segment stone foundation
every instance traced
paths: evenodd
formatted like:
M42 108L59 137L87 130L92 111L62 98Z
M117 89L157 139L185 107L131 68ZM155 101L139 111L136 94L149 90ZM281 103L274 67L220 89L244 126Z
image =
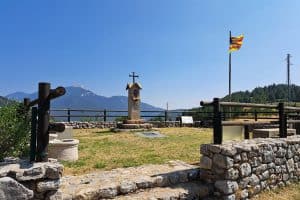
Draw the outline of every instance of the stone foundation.
M200 163L201 168L200 173L200 179L212 184L213 184L213 196L217 199L247 199L252 197L264 190L274 189L288 185L292 182L296 182L300 181L300 136L290 136L292 137L275 139L271 138L260 138L238 142L234 141L221 145L205 144L201 145L201 153L202 155Z
M63 170L63 166L54 160L50 162L38 163L31 164L28 161L15 159L6 159L5 161L0 163L0 199L13 200L21 199L25 200L30 199L42 200L46 199L47 200L62 199L62 193L59 189L61 183L60 179L62 175Z

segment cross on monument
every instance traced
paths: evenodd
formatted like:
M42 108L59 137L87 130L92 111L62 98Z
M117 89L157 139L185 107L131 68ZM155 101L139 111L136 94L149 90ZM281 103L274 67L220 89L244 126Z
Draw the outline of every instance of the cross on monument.
M136 78L140 77L134 73L136 72L132 72L132 76L130 73L129 76L130 77L134 78L133 79L133 83L135 83L135 78Z

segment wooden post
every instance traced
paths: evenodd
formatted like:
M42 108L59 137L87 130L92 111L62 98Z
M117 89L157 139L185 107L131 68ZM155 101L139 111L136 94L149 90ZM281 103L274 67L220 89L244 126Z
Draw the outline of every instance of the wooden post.
M284 103L282 102L281 101L278 105L279 122L279 134L280 138L286 138L287 136L287 122L286 115L284 111Z
M219 98L214 98L213 101L213 110L214 114L213 119L214 135L213 136L214 144L222 144L222 115L221 111Z
M249 125L245 125L244 128L244 139L250 139L249 130Z
M50 93L50 83L39 83L38 100L38 119L37 146L37 150L36 161L39 162L46 162L48 161L48 157L47 153L49 140L49 134L48 130L49 124L49 118L50 100L48 97Z
M71 120L71 112L69 107L67 111L67 116L68 118L67 119L69 123Z
M30 145L30 162L34 162L35 161L36 151L36 137L37 129L36 131L37 125L37 119L38 111L37 107L32 107L31 114L31 128Z
M105 123L107 120L107 111L108 110L104 109L103 114L103 119Z
M24 98L24 99L23 103L26 109L29 109L30 99L28 98Z
M256 111L255 109L254 114L254 118L256 122L258 119L257 109Z

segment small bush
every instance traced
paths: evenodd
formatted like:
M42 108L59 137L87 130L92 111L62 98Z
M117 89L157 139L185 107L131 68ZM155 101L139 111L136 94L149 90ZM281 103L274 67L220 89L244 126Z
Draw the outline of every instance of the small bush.
M30 117L24 113L26 113L22 105L15 103L8 105L0 108L0 160L3 160L3 158L10 156L16 157L21 156L25 156L29 149L28 145L30 136Z

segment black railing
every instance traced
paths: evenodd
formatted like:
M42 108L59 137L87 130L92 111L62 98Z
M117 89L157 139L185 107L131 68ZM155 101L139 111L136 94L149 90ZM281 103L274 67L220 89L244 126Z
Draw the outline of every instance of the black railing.
M209 106L213 107L213 122L214 134L213 138L214 140L214 144L221 144L223 139L222 126L242 125L246 126L245 127L244 139L249 139L249 125L254 124L270 124L270 122L261 122L257 121L258 117L256 112L255 118L255 122L247 121L242 122L236 121L226 121L222 119L223 113L221 108L228 107L254 108L261 108L275 110L277 111L266 111L270 114L275 114L279 117L273 118L275 117L267 117L268 119L272 119L276 120L279 125L279 137L283 138L287 138L287 123L300 123L300 120L288 120L289 114L292 114L300 111L300 107L285 106L283 102L276 104L261 104L249 103L227 102L220 102L218 98L214 98L212 102L207 102L201 101L200 104L202 106ZM298 113L296 113L296 116L300 116Z
M62 121L69 121L67 122L76 121L85 121L85 118L91 118L88 120L103 121L111 121L117 118L124 117L124 118L128 116L128 110L109 110L105 109L101 110L93 109L51 109L50 114L51 117L57 119L62 119ZM204 122L213 120L214 116L214 111L192 110L141 110L141 118L150 119L158 119L161 121L179 121L176 118L183 116L193 116L195 121L200 121ZM277 112L271 111L255 111L240 111L222 112L221 116L224 121L230 117L231 118L248 119L252 119L256 121L260 119L271 120L277 120L278 118L273 116L278 114Z

